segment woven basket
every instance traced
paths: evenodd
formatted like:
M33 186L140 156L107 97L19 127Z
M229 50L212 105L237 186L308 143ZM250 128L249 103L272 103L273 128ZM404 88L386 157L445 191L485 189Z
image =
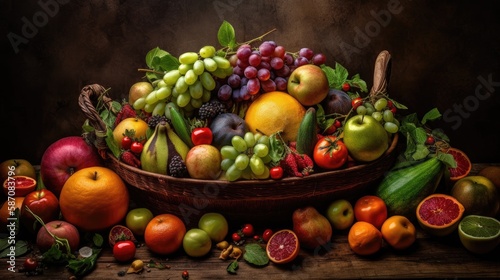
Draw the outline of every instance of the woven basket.
M100 153L105 160L106 166L115 171L128 184L132 199L135 203L150 208L155 214L166 213L173 213L182 218L187 225L196 226L199 217L206 212L221 212L231 221L235 221L239 223L250 220L254 223L270 221L288 222L291 218L291 213L300 206L313 205L319 209L335 199L340 198L353 198L367 192L369 187L383 176L393 165L396 157L396 149L398 141L398 134L396 134L389 148L383 156L372 162L340 170L316 173L302 178L294 177L285 178L280 180L244 180L232 182L221 180L202 180L187 178L178 178L144 171L121 162L109 151L105 142L106 126L100 117L94 106L100 97L109 107L112 100L104 94L105 88L96 84L83 87L79 99L79 104L82 110L89 120L95 131L90 137ZM390 54L386 51L382 51L375 62L374 83L369 95L374 96L386 90L390 68Z

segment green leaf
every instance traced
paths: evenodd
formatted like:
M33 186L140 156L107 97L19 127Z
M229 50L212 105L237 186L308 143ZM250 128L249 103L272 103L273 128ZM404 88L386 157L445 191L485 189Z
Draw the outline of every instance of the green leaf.
M280 132L272 134L269 138L270 142L270 149L269 154L271 158L272 162L277 163L282 160L285 155L286 150L285 149L285 145L282 139L278 139L278 137L280 137L279 133Z
M432 109L426 113L422 119L421 123L424 124L428 121L431 120L429 121L435 120L441 117L441 114L437 108L434 108Z
M414 129L412 137L414 138L416 144L424 144L427 138L427 133L424 128L420 127L418 127Z
M228 265L226 269L228 273L232 274L236 274L237 273L236 271L239 267L238 261L236 260L233 261Z
M413 159L416 160L424 159L428 156L430 152L428 148L423 144L418 143L416 146L416 149L412 156Z
M120 157L121 151L118 145L115 141L113 135L113 130L108 127L107 132L107 134L105 138L106 143L108 147L115 157L119 159Z
M148 52L145 59L146 61L146 65L151 69L156 69L156 65L157 66L162 63L159 62L159 61L161 57L168 55L169 53L163 50L158 47L156 47Z
M219 44L224 47L229 47L230 49L234 48L236 44L235 35L235 31L232 25L228 22L224 20L220 27L219 28L217 36L218 38Z
M14 256L21 256L28 252L29 247L27 242L23 240L17 240L16 239L15 244L8 244L8 241L7 243L7 247L4 248L0 253L0 258L4 258L8 257L12 254L11 247L14 247ZM3 243L2 247L6 245L4 244Z
M355 74L350 81L350 84L360 88L361 91L363 92L367 92L368 90L366 82L360 78L359 74Z
M98 256L101 251L101 249L97 249L93 248L93 253L90 257L86 258L82 258L74 259L69 260L67 267L73 274L78 277L83 276L89 273L95 268L97 261Z
M437 158L443 162L447 167L456 168L457 166L457 164L453 156L453 155L445 153L438 153Z
M180 63L177 58L169 54L168 55L162 56L160 59L158 67L158 68L155 69L159 71L164 71L166 72L172 70L178 69Z
M269 259L264 249L261 245L254 243L245 246L245 252L243 256L244 259L248 262L255 265L259 266L263 266L268 264L269 263Z
M102 247L104 239L103 239L102 235L101 235L97 233L96 232L93 236L93 242L96 247Z
M7 248L9 247L9 243L8 239L9 241L8 237L7 237L0 239L0 251L2 251Z
M72 257L68 255L63 253L59 248L59 246L55 242L47 251L43 253L43 262L46 264L54 264L59 265L66 264L70 258Z
M335 88L335 73L334 69L329 66L323 64L321 67L327 78L329 85L330 88Z

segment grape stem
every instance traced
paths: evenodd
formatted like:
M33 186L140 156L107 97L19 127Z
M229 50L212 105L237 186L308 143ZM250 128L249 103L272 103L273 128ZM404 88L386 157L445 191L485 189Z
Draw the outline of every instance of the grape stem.
M260 36L250 40L242 43L238 43L237 46L240 46L246 44L250 44L257 41L262 41L264 37L277 30L278 29L274 28L269 31L265 33ZM229 48L231 47L225 47L220 50L223 51L228 50L226 53L226 55L231 55L236 54L236 51L231 51L229 50L233 50Z
M156 71L152 69L139 68L138 71L141 72L148 72L156 74L164 74L164 72L158 71Z

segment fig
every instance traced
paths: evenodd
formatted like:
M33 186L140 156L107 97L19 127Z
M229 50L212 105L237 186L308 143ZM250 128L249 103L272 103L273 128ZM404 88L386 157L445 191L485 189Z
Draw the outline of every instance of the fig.
M344 115L348 114L352 107L351 103L351 99L348 94L343 91L336 89L331 88L329 91L327 96L321 103L324 109L326 115L337 114Z

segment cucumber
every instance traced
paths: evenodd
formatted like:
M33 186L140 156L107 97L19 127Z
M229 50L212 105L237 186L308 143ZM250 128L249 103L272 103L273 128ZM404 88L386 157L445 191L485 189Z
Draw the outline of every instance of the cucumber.
M316 111L314 107L307 108L307 110L301 121L298 132L297 136L296 145L296 150L301 154L305 154L312 158L315 145L317 141L317 128Z
M399 167L397 165L390 170L375 189L375 194L384 200L387 206L389 216L396 215L402 215L411 219L415 218L415 212L419 202L427 196L435 192L440 181L444 173L445 167L444 163L434 156L427 159L416 162L412 164Z

